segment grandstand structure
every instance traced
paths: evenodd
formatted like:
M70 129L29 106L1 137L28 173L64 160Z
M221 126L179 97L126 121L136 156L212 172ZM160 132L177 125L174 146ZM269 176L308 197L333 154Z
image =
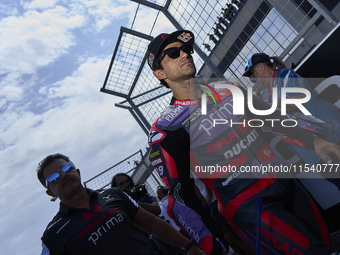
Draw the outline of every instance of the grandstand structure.
M281 57L287 66L297 71L315 49L317 49L332 32L338 31L340 16L340 0L225 0L221 1L211 0L132 0L137 6L135 19L130 28L122 27L118 38L101 92L122 98L121 102L114 106L128 110L135 119L146 135L159 114L169 103L171 99L171 91L160 85L159 81L154 77L147 63L146 49L149 43L157 34L153 33L154 28L163 25L158 22L160 14L164 15L171 23L174 28L171 32L177 29L185 29L190 30L195 34L194 57L197 69L197 76L204 78L214 78L235 79L243 86L251 86L249 81L241 78L248 58L256 52L264 52L271 56L275 55ZM148 151L138 157L138 165L146 165L150 178L140 178L137 172L142 168L131 168L124 170L134 177L136 182L150 181L150 189L155 189L155 185L159 185L160 181L152 169L147 159ZM134 26L138 21L138 12L143 8L151 8L156 14L149 34L134 30ZM112 168L119 169L118 164Z

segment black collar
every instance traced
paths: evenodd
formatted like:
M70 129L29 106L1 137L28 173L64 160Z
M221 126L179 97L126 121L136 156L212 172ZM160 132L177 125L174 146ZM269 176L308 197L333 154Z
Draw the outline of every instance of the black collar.
M62 214L69 215L72 209L73 212L73 210L77 210L78 208L69 207L65 205L61 202L60 201L60 206L59 210ZM86 188L85 189L88 194L90 199L88 200L90 201L95 198L98 197L98 193L96 191Z

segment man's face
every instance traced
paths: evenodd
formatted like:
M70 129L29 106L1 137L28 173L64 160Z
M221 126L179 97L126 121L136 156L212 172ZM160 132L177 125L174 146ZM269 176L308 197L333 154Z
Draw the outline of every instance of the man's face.
M132 184L130 183L129 179L125 176L120 176L116 177L116 179L117 187L122 190L127 189L125 188L130 188Z
M165 197L165 195L162 190L165 188L161 187L158 187L156 191L158 197L161 198L161 199Z
M251 82L256 83L257 81L261 81L266 78L269 78L265 76L267 75L266 74L263 69L264 69L264 65L263 63L259 63L253 67L251 72L252 72L251 76L249 77L251 81Z
M44 177L46 178L57 171L59 174L59 178L57 182L56 183L52 183L48 182L48 189L47 193L52 196L56 196L60 198L61 199L66 198L70 195L80 187L81 187L80 174L78 169L75 169L67 173L65 173L60 169L69 162L68 162L63 159L57 159L57 160L48 165L44 170Z
M186 53L182 51L180 51L180 55L177 59L172 59L167 55L162 59L161 63L164 70L163 70L166 77L165 81L169 84L168 82L179 82L186 79L194 78L194 77L196 73L196 69L191 54ZM166 46L163 51L170 48L183 46L183 44L179 42L175 42Z

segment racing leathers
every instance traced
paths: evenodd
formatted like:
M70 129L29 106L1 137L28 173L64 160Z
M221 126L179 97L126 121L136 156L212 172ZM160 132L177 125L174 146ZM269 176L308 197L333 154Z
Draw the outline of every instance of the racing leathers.
M331 254L335 252L331 246L331 240L326 226L313 201L297 181L288 173L281 177L283 167L289 162L298 162L297 156L276 139L268 139L270 133L286 141L311 149L317 133L306 126L293 125L288 123L278 110L267 116L254 115L245 103L245 111L243 115L233 115L233 96L229 89L212 89L209 94L216 92L215 98L207 98L206 114L202 114L201 99L177 100L173 98L170 105L161 115L151 127L149 138L150 152L150 161L170 191L167 210L170 217L209 255L213 246L211 233L205 232L209 227L200 216L202 212L194 192L194 180L190 178L190 170L212 190L218 201L219 211L239 235L255 247L257 232L260 228L261 254ZM270 105L254 97L253 103L254 109L263 110L269 109ZM257 213L256 200L262 199L262 208ZM268 172L263 169L282 169L277 172ZM258 227L256 217L259 212L261 223ZM224 80L218 84L232 84ZM246 171L255 167L260 171ZM221 106L216 108L219 97Z

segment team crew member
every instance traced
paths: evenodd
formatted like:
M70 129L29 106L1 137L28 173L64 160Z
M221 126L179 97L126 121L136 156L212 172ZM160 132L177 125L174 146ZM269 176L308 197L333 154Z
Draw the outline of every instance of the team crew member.
M161 209L157 203L147 191L145 191L144 194L139 195L138 193L135 197L132 196L142 208L153 214L158 215L161 213ZM112 179L111 183L111 187L117 187L122 190L128 193L131 188L131 187L135 186L134 182L130 176L124 173L117 173Z
M233 166L237 169L245 165L279 165L284 164L280 157L275 154L276 148L271 147L265 137L262 129L240 124L244 120L253 119L283 119L280 113L276 111L269 116L256 116L245 106L245 115L232 115L233 97L228 89L215 89L209 85L203 88L211 94L216 92L220 98L221 108L215 107L214 100L208 97L206 115L202 115L201 105L202 87L191 80L196 75L196 69L191 55L194 36L191 31L183 30L157 36L148 46L149 64L155 77L172 90L173 96L170 105L161 115L152 126L149 137L149 143L151 148L150 159L170 191L169 197L168 214L183 228L190 228L192 233L198 233L202 225L195 224L199 218L195 213L200 214L199 203L195 197L194 182L189 175L190 169L212 190L218 201L221 214L242 237L255 246L258 229L261 248L261 254L333 254L333 250L327 229L314 204L306 192L292 179L281 179L272 173L265 174L243 173L238 174L221 172L210 174L206 169L213 165L222 166ZM333 153L340 157L340 147L321 138L318 133L298 127L285 128L280 125L265 125L265 130L281 137L288 137L293 141L312 149L327 162L331 162L329 155ZM264 110L269 108L268 104L254 97L253 104L255 109ZM200 234L197 242L207 254L209 250L203 245L208 243L208 237ZM221 116L230 121L224 125L211 126L212 118L221 118ZM261 219L259 227L257 224L257 199L262 199L263 205L259 212ZM227 80L214 85L232 85ZM231 121L239 124L232 126ZM304 209L297 211L298 206ZM194 171L202 168L201 172Z
M272 102L272 94L273 88L277 88L278 107L281 107L281 92L282 88L300 88L307 89L311 94L311 98L308 102L304 103L304 107L312 114L310 116L306 116L293 104L287 106L287 112L297 119L301 118L308 122L315 129L323 134L328 141L340 144L340 113L338 108L334 105L324 100L317 97L317 92L311 87L309 83L294 71L286 68L281 58L274 56L270 57L264 53L254 53L249 59L243 76L249 77L252 82L258 84L255 94L258 97L271 104ZM298 146L292 145L297 154L307 163L311 165L316 164L324 164L320 157L316 155L314 151L308 150ZM293 99L304 98L304 93L287 93L286 98ZM340 189L340 179L327 179L336 185Z
M129 255L140 254L150 255L152 252L152 247L150 242L146 236L140 233L137 226L157 237L177 247L185 247L189 254L204 254L201 250L167 223L150 213L139 207L137 203L122 191L116 188L99 191L91 190L83 187L80 178L80 172L73 164L68 157L61 154L56 154L48 156L40 162L37 171L38 178L43 186L47 189L46 193L51 196L59 198L61 202L59 211L48 225L42 237L42 255L66 254L71 255L82 254L125 254Z
M274 56L270 57L264 53L256 53L249 57L245 71L243 76L247 77L257 85L255 95L261 99L271 104L273 88L277 88L278 107L281 108L281 92L282 88L300 88L307 89L311 95L311 99L302 105L312 114L306 117L294 104L287 105L286 109L291 118L298 119L303 119L311 125L315 129L324 135L328 141L338 144L340 144L340 115L339 108L332 104L322 99L318 98L316 91L311 86L308 81L292 70L287 68L280 57ZM333 178L334 174L330 170L334 165L328 165L328 168L320 171L320 178L299 178L300 181L319 205L321 214L323 215L329 230L332 234L337 233L340 229L340 219L338 215L340 214L340 178ZM309 168L316 168L321 166L325 166L325 162L313 151L296 145L289 145L296 153L300 157L309 165ZM306 95L299 93L287 93L286 97L290 99L295 99L302 98ZM340 235L333 235L333 242L339 250L340 248ZM338 164L340 162L332 162Z
M168 196L167 196L169 191L166 187L162 186L158 186L156 191L157 195L160 200L160 204L161 212L159 215L159 217L170 223L176 230L181 231L181 230L176 224L172 218L170 218L167 212L168 200Z

